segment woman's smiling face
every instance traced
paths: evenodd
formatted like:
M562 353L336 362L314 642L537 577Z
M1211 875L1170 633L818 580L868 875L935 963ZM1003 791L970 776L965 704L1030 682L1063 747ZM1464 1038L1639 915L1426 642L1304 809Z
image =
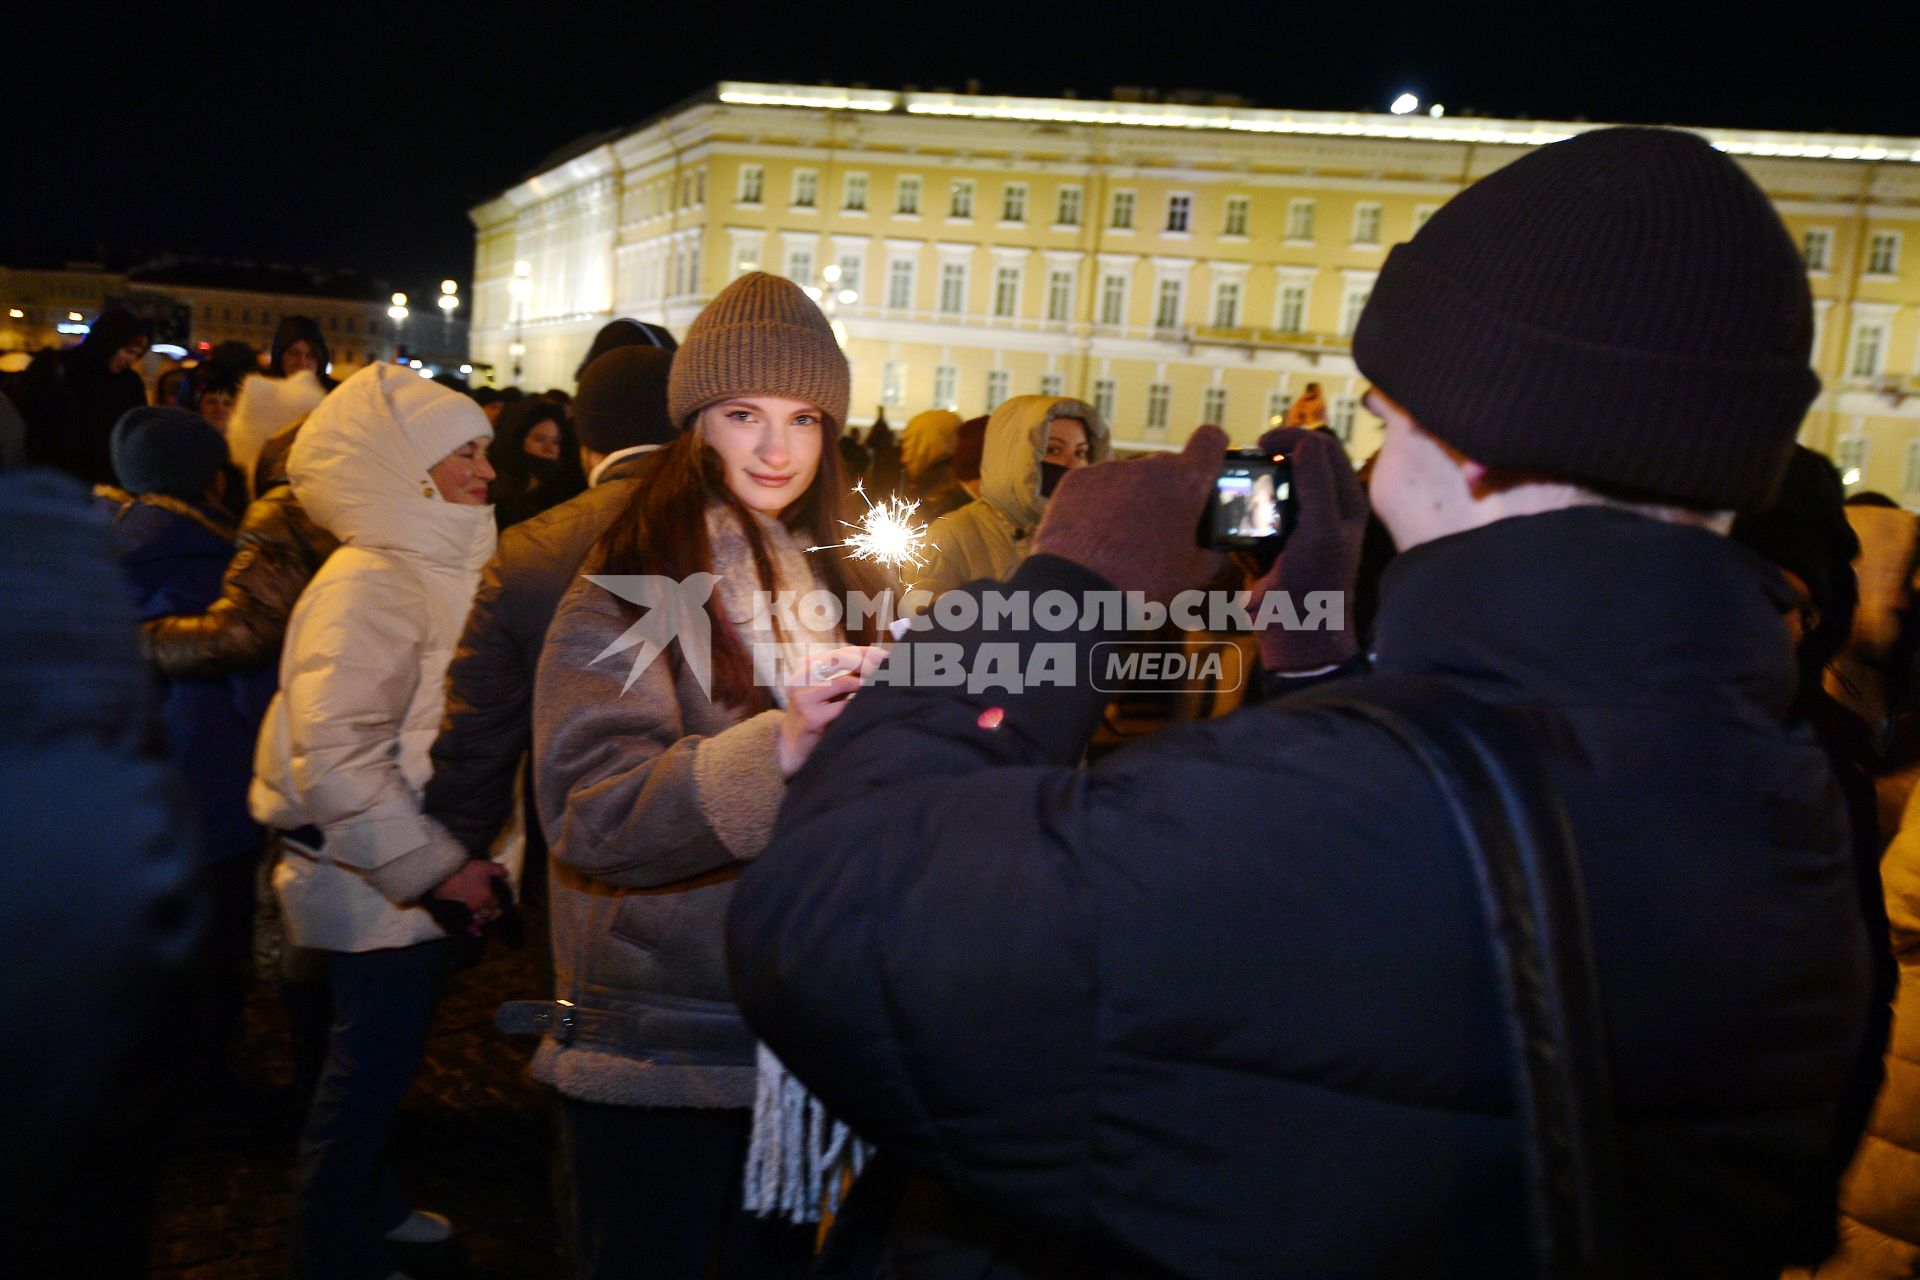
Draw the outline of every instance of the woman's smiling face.
M812 404L774 396L733 397L701 411L699 430L721 461L726 488L747 508L776 515L806 493L818 473L826 430L825 416Z

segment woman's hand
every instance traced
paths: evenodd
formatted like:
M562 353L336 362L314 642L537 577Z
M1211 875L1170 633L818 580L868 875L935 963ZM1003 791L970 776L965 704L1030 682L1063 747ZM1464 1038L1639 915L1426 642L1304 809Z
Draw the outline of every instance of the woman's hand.
M799 770L830 723L839 716L862 681L884 661L888 651L877 646L845 646L813 660L809 669L787 686L787 707L780 725L777 747L782 777L790 779Z
M494 882L508 875L506 866L484 858L471 858L461 868L431 891L431 896L452 900L463 904L474 915L471 930L476 935L500 913L493 886Z

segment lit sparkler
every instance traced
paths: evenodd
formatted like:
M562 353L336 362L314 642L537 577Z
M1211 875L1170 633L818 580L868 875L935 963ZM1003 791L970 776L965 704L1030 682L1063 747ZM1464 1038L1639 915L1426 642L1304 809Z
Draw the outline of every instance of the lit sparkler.
M856 483L854 490L868 506L859 523L841 521L853 533L843 543L809 547L809 551L846 548L854 559L881 563L902 579L907 568L919 569L928 563L926 537L928 526L914 519L919 504L893 496L883 503L876 504L865 492L862 483Z

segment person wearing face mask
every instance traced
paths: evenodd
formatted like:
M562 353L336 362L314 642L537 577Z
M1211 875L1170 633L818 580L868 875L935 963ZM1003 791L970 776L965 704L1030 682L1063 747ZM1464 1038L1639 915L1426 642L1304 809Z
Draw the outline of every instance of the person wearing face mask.
M585 477L579 465L577 441L562 406L543 398L527 398L505 408L499 416L489 457L497 475L491 491L498 529L502 530L556 506L586 489Z
M94 319L83 341L65 350L48 348L36 353L27 369L8 379L3 388L27 425L26 462L59 468L91 485L118 483L112 467L110 440L113 427L127 411L149 404L146 387L135 367L148 350L151 338L146 320L125 308L110 305Z
M551 915L558 1001L509 1003L499 1017L507 1031L543 1034L532 1073L561 1094L560 1220L577 1276L702 1276L717 1255L722 1276L803 1275L812 1228L756 1218L747 1210L780 1202L767 1179L742 1191L751 1145L773 1137L752 1114L757 1098L791 1098L798 1089L756 1046L734 1007L722 953L722 929L736 879L765 843L787 784L881 654L858 626L822 625L801 608L781 617L755 606L756 592L876 591L860 565L832 551L808 555L804 548L841 540L844 487L837 444L848 401L848 366L820 309L789 281L755 272L734 281L695 320L671 365L667 409L682 434L643 459L631 500L587 557L588 572L611 584L671 582L711 588L703 604L678 598L689 613L664 653L608 646L662 609L576 576L548 628L534 691L535 796L551 846Z
M980 460L980 498L937 520L929 529L930 562L915 584L934 596L977 578L1004 579L1028 556L1031 539L1055 486L1066 473L1108 458L1111 451L1108 427L1093 406L1074 398L1031 395L1009 398L988 419Z
M315 951L324 963L334 1009L330 1048L300 1142L291 1246L295 1276L378 1280L394 1272L391 1242L430 1243L451 1234L445 1219L410 1208L381 1162L388 1125L416 1070L449 959L450 940L423 904L429 895L458 901L482 921L494 913L496 864L469 858L463 845L420 810L443 699L443 676L496 534L487 501L489 426L473 401L394 366L374 364L349 379L310 416L288 455L291 486L307 514L343 544L316 573L289 620L277 694L261 731L249 801L253 817L276 832L279 855L272 878L291 945Z

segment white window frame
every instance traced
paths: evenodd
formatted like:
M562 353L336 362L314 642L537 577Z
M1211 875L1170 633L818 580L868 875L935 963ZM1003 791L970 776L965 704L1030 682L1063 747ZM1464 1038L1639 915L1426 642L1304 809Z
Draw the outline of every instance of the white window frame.
M1845 477L1851 470L1859 473L1854 483L1864 482L1869 449L1869 437L1856 433L1836 438L1834 458L1835 464L1845 484Z
M963 259L955 257L942 258L936 311L945 315L965 315L969 281L968 263ZM950 291L956 305L949 306Z
M1204 388L1201 422L1217 425L1223 425L1228 413L1227 403L1228 399L1227 388L1221 384L1214 384Z
M1192 231L1194 207L1194 197L1192 192L1170 192L1168 196L1167 211L1162 233L1169 236L1180 237L1190 236Z
M920 208L922 192L922 178L918 175L901 175L896 182L896 197L895 216L917 218L920 214Z
M891 310L911 310L913 306L917 271L917 264L914 257L902 254L889 257L886 305Z
M762 206L764 196L765 170L763 165L742 165L739 171L739 182L736 203L757 208Z
M1117 381L1110 377L1095 378L1092 403L1095 410L1110 427L1112 422L1117 402Z
M845 174L843 184L843 212L852 213L867 213L870 190L869 175L865 172L854 171Z
M1310 279L1281 276L1277 285L1274 318L1274 330L1281 333L1303 333L1308 331L1312 288ZM1298 297L1297 313L1291 317L1294 323L1289 324L1290 298L1297 291Z
M882 392L881 397L883 405L889 408L902 407L905 403L905 388L907 377L907 366L905 360L893 359L883 363Z
M1064 395L1064 376L1056 372L1044 372L1041 377L1040 394L1047 396L1058 397Z
M1235 275L1213 280L1209 314L1211 327L1221 329L1231 329L1239 327L1241 306L1244 297L1243 276Z
M1268 424L1269 428L1282 426L1293 401L1293 396L1280 389L1269 392L1267 400Z
M1352 231L1352 247L1363 248L1379 248L1381 241L1383 216L1383 207L1380 202L1364 201L1355 204Z
M1110 201L1108 231L1120 234L1130 234L1134 231L1137 217L1137 193L1131 189L1113 190Z
M1289 200L1285 239L1284 243L1295 245L1313 245L1316 241L1317 201L1308 197L1296 197Z
M1157 381L1149 385L1146 406L1145 431L1150 438L1163 438L1166 432L1170 411L1171 387L1169 383Z
M994 286L991 313L995 318L1019 318L1020 306L1024 272L1022 267L1015 263L1001 261L995 263Z
M1157 330L1173 330L1180 327L1185 304L1185 280L1180 275L1162 274L1156 280L1154 303L1153 328Z
M1803 258L1809 273L1824 276L1830 271L1833 242L1833 229L1828 226L1809 226L1803 230L1802 244ZM1817 257L1812 251L1817 238L1820 249Z
M1009 370L998 368L987 371L987 401L986 412L990 414L1011 396L1011 374Z
M794 170L791 207L796 210L818 210L818 171L810 168L801 168Z
M1004 185L1000 223L1010 225L1022 225L1027 221L1028 184L1021 182L1009 182Z
M1056 195L1056 226L1078 228L1084 215L1084 193L1081 187L1073 185L1064 185L1058 188Z
M1905 453L1905 465L1902 492L1910 494L1920 493L1920 436L1907 441Z
M1127 318L1131 273L1123 270L1109 269L1102 272L1100 301L1099 324L1110 327L1124 327ZM1117 305L1109 306L1117 292ZM1118 290L1112 288L1113 282L1118 282Z
M950 183L948 221L968 222L972 220L974 212L975 182L971 179L955 179Z
M1363 275L1357 273L1349 274L1343 287L1337 333L1340 338L1351 338L1368 301L1376 278L1375 273L1369 272Z
M1251 199L1244 195L1229 195L1225 201L1222 236L1230 238L1246 238L1249 233Z
M1351 445L1355 426L1358 403L1356 398L1348 396L1334 398L1330 410L1328 420L1328 429L1345 445Z
M956 411L958 407L958 391L959 371L956 365L943 364L936 367L934 375L934 400L936 407L944 408L950 411Z
M866 256L865 249L841 248L837 250L835 260L840 269L840 277L832 286L835 291L850 289L860 296L858 301L866 301L864 290L864 268Z
M811 287L814 283L813 279L815 251L812 247L790 246L785 249L784 272L786 278L804 288ZM803 263L802 269L796 275L796 263Z
M1074 271L1071 267L1050 266L1048 272L1046 303L1046 319L1053 323L1063 323L1071 320L1073 297L1076 281Z
M1903 235L1901 231L1877 230L1870 233L1866 275L1875 278L1892 278L1898 274ZM1882 246L1886 247L1883 264Z
M1847 376L1851 378L1878 378L1884 374L1891 328L1891 320L1877 315L1856 319L1850 338L1846 364ZM1862 349L1867 345L1862 339L1868 334L1874 334L1870 352ZM1868 355L1867 368L1862 368L1862 354Z

